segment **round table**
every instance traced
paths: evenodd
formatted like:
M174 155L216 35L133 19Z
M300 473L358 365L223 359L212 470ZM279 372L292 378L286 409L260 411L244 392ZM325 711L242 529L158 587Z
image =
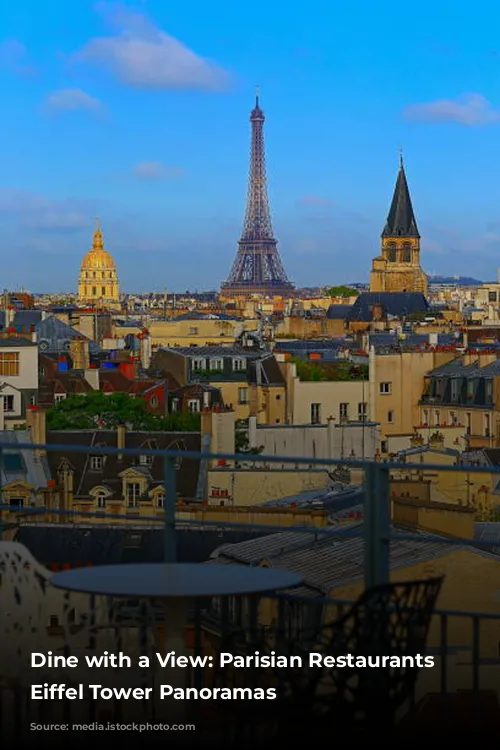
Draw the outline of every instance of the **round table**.
M293 573L280 569L234 565L194 563L154 564L127 564L73 569L52 575L50 584L60 589L98 595L119 597L161 599L164 604L169 647L177 656L186 654L185 634L189 613L199 598L254 595L292 588L301 585L303 578ZM174 687L185 687L186 670L182 668L168 668L168 683ZM177 719L184 712L180 707L186 704L182 701L175 701L179 709Z

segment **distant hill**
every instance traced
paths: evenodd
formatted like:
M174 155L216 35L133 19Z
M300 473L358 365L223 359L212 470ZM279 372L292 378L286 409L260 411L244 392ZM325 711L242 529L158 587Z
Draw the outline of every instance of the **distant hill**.
M428 280L430 284L455 284L458 286L475 286L480 285L484 282L478 280L471 277L453 276L450 277L433 275L429 275Z

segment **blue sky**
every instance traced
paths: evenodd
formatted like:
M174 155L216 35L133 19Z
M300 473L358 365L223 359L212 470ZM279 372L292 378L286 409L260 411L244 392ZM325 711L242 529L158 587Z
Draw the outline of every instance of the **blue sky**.
M2 98L0 210L1 285L47 291L74 291L81 258L89 247L95 215L101 216L107 248L114 254L124 291L214 289L229 274L243 220L248 162L249 115L257 83L265 112L269 187L274 227L287 273L299 286L366 280L389 206L402 146L422 243L422 262L426 272L494 278L500 261L500 44L497 31L500 13L494 1L470 3L421 0L418 6L387 0L383 4L318 2L302 3L256 0L251 3L150 0L132 5L53 0L19 0L0 8L0 94Z

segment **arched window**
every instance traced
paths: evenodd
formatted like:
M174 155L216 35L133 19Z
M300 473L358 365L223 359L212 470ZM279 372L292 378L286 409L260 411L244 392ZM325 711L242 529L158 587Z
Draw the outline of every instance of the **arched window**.
M396 243L392 242L391 241L388 245L387 254L388 259L391 263L396 261Z
M102 490L99 490L95 497L96 497L96 502L97 508L101 509L105 509L106 507L106 503L107 497L106 493Z
M406 263L410 263L411 261L411 245L409 242L405 242L403 245L402 257L402 261Z

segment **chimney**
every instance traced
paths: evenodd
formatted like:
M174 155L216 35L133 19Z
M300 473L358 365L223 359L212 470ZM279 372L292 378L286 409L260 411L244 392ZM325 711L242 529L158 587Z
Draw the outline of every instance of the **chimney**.
M443 433L437 431L432 434L429 438L428 444L430 448L437 450L444 450L444 437Z
M42 410L37 406L29 406L27 412L27 424L30 434L32 443L41 445L46 444L46 412ZM46 451L42 449L37 449L35 454L39 456L46 455Z
M483 350L479 352L479 367L484 367L497 361L497 357L496 351L492 350Z
M100 386L100 373L98 367L89 367L84 370L84 376L87 382L89 383L93 390L99 390Z
M117 426L117 446L118 450L126 448L126 424L121 424ZM118 460L123 460L123 455L118 453Z
M70 354L73 361L73 369L84 370L89 368L90 363L89 340L83 337L80 337L74 338L70 341Z
M410 443L412 447L418 447L422 446L424 442L423 437L418 433L414 433L416 434L413 434L410 440Z
M140 338L140 354L141 366L146 370L149 368L151 360L152 353L151 344L151 337L148 331L144 330Z
M463 358L463 362L464 366L468 366L478 361L479 357L477 352L474 350L469 349L464 353Z

